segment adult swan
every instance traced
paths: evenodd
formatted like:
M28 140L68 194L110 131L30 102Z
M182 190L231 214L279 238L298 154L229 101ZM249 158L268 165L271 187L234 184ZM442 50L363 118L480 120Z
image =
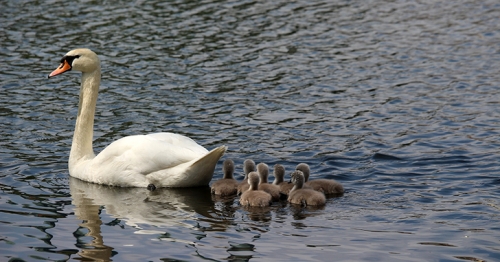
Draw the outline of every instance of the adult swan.
M69 159L69 172L71 176L86 181L101 184L125 187L146 187L150 188L163 187L187 187L207 185L211 181L216 164L228 147L222 146L209 151L189 138L175 133L156 133L145 135L128 136L115 141L108 146L96 156L93 151L93 128L96 103L101 77L100 60L94 52L88 49L76 49L67 53L61 60L60 66L50 74L49 78L71 70L81 71L82 73L78 113Z

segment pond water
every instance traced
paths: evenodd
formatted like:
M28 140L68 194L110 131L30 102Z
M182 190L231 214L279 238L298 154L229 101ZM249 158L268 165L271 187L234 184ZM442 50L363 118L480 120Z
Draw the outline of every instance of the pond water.
M290 261L500 261L500 4L496 1L257 1L253 0L233 1L25 1L2 1L0 61L0 261L177 261L268 261L273 260ZM127 135L169 131L185 134L209 149L225 144L229 149L217 166L213 181L222 177L221 162L228 157L236 162L237 178L241 180L242 164L246 157L272 166L281 162L289 174L300 161L310 164L313 178L338 179L346 189L344 196L328 198L325 208L303 208L281 203L262 209L243 209L236 199L214 199L207 188L146 190L139 188L116 188L86 183L69 177L67 163L78 103L79 74L71 72L52 79L46 78L67 51L79 47L89 47L100 56L104 73L97 107L94 144L96 153L116 139Z

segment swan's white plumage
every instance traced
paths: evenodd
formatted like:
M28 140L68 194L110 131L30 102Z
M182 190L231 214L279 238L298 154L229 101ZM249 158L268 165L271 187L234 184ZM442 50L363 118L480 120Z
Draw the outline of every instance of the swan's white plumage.
M102 184L127 187L145 187L152 183L157 187L184 187L208 185L212 178L216 163L227 149L225 145L209 151L188 137L173 133L157 133L145 135L128 136L115 141L101 151L98 155L94 154L92 147L94 114L98 91L100 83L100 62L96 54L88 49L76 49L67 53L62 60L61 66L48 76L51 77L72 69L82 72L82 83L81 87L79 109L69 161L69 172L71 176L87 181Z

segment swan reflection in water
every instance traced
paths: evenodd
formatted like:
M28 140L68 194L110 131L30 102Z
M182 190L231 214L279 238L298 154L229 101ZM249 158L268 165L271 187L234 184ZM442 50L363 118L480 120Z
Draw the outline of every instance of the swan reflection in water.
M154 191L150 191L145 188L125 188L108 186L90 183L71 177L69 183L76 217L83 222L73 235L77 238L78 255L84 260L109 261L116 253L113 247L119 239L109 238L106 246L106 240L101 231L102 219L111 217L115 219L104 224L109 226L118 225L122 227L125 225L134 228L134 234L150 234L159 236L168 235L169 228L185 228L189 230L202 230L199 224L207 224L211 232L218 231L223 232L237 223L238 227L256 229L254 228L268 227L272 222L274 215L280 220L286 221L291 215L295 220L300 220L323 213L324 207L317 208L303 207L299 205L291 205L285 202L276 203L269 207L260 208L242 207L237 204L237 197L223 198L217 198L212 195L209 187L185 188L159 188ZM177 242L183 242L193 245L195 240L173 239ZM102 209L106 211L107 217L101 217ZM88 237L93 238L90 242ZM232 251L233 247L227 250Z
M80 249L79 255L83 258L101 261L110 261L113 255L113 247L105 245L101 230L101 210L104 209L108 215L117 219L111 223L123 223L137 229L136 234L164 234L167 227L173 226L177 227L182 226L188 228L192 228L196 225L188 223L201 217L211 219L217 212L214 208L209 187L185 188L160 188L154 191L149 191L145 188L124 188L107 186L85 182L71 177L69 182L72 199L72 203L75 207L75 216L82 221L79 228L74 234L77 239L77 245ZM158 230L143 230L140 225L150 225L158 227ZM92 241L88 243L88 236L93 237Z

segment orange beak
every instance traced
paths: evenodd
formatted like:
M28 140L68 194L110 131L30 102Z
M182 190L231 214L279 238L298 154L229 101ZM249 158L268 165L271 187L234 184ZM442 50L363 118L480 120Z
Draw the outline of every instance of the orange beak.
M53 72L49 74L48 78L61 74L72 69L71 65L65 60L63 60L59 67L53 71Z

